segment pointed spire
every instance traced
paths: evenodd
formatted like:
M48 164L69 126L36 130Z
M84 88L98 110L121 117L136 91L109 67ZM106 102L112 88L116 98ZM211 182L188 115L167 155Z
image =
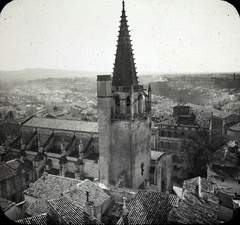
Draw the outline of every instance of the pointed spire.
M123 0L122 5L122 12L120 24L120 28L119 32L117 48L113 74L113 86L128 86L137 85L138 83L136 74L136 70L133 56L133 52L129 33L126 16L125 7L125 3Z

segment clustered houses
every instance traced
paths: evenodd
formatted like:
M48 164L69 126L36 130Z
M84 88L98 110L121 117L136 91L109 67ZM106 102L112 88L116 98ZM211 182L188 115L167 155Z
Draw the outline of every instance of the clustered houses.
M183 141L185 139L191 134L197 133L199 131L206 131L210 136L215 137L217 136L221 138L229 139L236 138L237 141L239 137L237 137L238 133L239 116L238 115L213 109L211 109L189 103L185 105L178 105L173 107L173 111L172 118L163 121L155 124L155 127L152 128L152 148L159 151L171 152L173 157L173 178L187 179L189 170L188 167L188 156L184 150Z
M207 113L198 113L193 111L191 106L187 106L180 105L173 107L173 114L172 118L161 122L156 124L158 126L152 129L152 137L153 147L156 151L160 151L168 153L172 153L173 169L173 178L186 179L188 176L189 169L188 168L189 163L188 162L188 158L186 152L183 151L182 144L183 139L189 135L198 132L196 131L204 130L208 133L211 126L211 114Z
M0 197L16 202L19 202L23 200L22 193L23 190L27 188L30 182L32 182L33 178L33 166L32 162L26 159L24 159L24 156L20 156L20 159L15 159L5 162L7 163L0 164Z
M240 162L240 148L238 144L234 141L229 141L224 147L216 151L212 160L209 164L207 173L208 179L220 187L231 187L232 193L233 194L235 194L240 195L240 168L239 170Z
M123 0L118 43L113 75L99 75L97 79L98 123L90 122L31 117L21 124L21 135L10 144L10 152L18 156L20 161L28 160L32 162L29 176L25 176L25 180L33 182L23 191L25 202L24 206L25 214L30 217L17 220L18 223L50 224L117 224L196 223L220 223L219 208L219 201L225 199L220 193L218 198L215 194L215 184L199 177L184 182L182 195L172 194L172 170L176 168L177 163L184 164L184 155L181 151L181 139L188 134L202 129L211 134L214 129L222 136L224 126L234 121L236 116L228 117L213 121L212 113L205 114L193 111L191 106L175 106L172 119L159 123L153 134L153 148L151 151L151 89L150 84L146 93L143 85L139 85L132 51L125 10L125 4ZM22 170L15 167L15 175L19 171L23 174L27 171L24 166ZM185 167L178 175L183 177ZM16 146L20 145L20 149ZM225 202L222 206L226 206Z
M124 1L123 4L113 76L109 75L99 75L97 79L98 117L98 122L63 120L60 119L40 118L33 116L29 118L21 124L21 135L11 145L11 153L17 155L19 152L19 146L29 160L33 161L34 175L32 181L37 180L45 171L52 174L79 179L88 178L92 180L97 177L102 183L133 188L148 187L152 185L152 189L160 191L172 191L171 174L172 170L170 153L157 156L151 153L151 87L149 86L146 93L143 85L139 84L135 66L132 47L127 22ZM165 174L165 168L168 168L168 175ZM150 185L150 176L152 177Z

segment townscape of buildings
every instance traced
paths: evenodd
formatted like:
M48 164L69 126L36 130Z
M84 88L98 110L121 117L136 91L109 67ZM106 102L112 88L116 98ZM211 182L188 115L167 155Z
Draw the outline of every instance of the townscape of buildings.
M152 94L154 84L140 84L136 71L128 27L124 0L123 3L113 75L97 75L96 93L91 85L76 85L64 93L59 91L49 93L51 81L38 81L41 85L38 95L43 97L35 100L33 93L19 95L20 88L16 95L2 96L0 161L0 206L7 217L20 224L218 224L233 219L239 210L240 200L240 111L237 106L240 100L235 89L231 95L237 110L231 110L231 106L224 108L221 104L204 106ZM63 82L58 84L60 88L67 84Z

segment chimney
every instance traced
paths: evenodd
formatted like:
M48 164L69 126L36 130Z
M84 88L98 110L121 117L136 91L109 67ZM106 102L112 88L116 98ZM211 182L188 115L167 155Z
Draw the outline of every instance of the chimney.
M84 207L83 208L86 213L89 214L91 220L92 219L95 217L95 209L94 202L92 201L86 201Z
M89 194L90 194L87 190L86 192L86 200L85 204L83 208L85 212L89 214L91 220L92 219L95 217L95 209L94 202L89 200Z
M201 197L202 197L201 188L201 178L199 175L198 180L198 196Z
M89 205L90 211L89 216L90 214L90 219L93 219L94 217L94 205Z
M98 178L94 178L93 183L96 183L94 184L98 185Z
M126 202L124 202L128 199L125 197L123 197L123 205L122 210L123 208L122 213L122 215L124 223L124 224L128 224L128 217L127 217L129 212L126 206Z

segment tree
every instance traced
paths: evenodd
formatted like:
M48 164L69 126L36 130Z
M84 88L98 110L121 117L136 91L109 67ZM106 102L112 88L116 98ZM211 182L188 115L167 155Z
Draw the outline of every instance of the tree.
M207 164L212 160L214 152L223 146L226 142L223 138L216 134L209 135L209 131L205 130L202 129L198 131L185 136L182 142L182 150L186 152L188 157L190 171L189 172L189 176L192 177L199 176L206 177L207 175Z

